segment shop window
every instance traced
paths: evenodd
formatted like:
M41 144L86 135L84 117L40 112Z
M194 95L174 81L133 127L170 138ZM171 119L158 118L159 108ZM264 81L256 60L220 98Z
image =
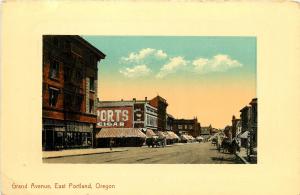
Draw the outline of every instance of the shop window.
M50 78L53 79L57 79L59 75L59 62L56 60L51 60L50 65Z
M93 81L95 81L94 78L95 77L90 77L90 89L91 91L95 91L95 82Z
M178 125L178 129L182 129L182 125Z
M51 107L55 107L57 102L59 91L60 90L52 87L49 87L49 104Z

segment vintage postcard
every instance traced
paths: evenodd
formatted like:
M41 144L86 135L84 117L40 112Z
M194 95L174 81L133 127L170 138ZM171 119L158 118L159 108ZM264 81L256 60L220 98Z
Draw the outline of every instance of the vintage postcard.
M130 1L32 1L26 2L4 1L1 8L1 132L1 194L9 194L192 194L268 194L272 195L291 194L300 194L299 137L298 125L299 117L299 67L300 19L299 4L292 2L254 2L144 1L140 2Z
M182 36L89 36L67 35L43 35L43 122L42 141L43 161L47 163L115 163L182 164L257 163L257 109L256 86L256 37Z

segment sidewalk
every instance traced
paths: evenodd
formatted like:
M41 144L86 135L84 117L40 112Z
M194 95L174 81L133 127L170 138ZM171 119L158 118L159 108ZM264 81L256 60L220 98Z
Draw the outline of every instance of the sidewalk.
M56 158L70 156L75 156L93 154L108 153L115 152L119 152L128 151L128 148L113 148L111 152L110 148L89 148L87 149L73 149L57 151L43 151L43 159L52 158Z
M79 149L72 149L56 151L43 151L43 159L54 158L64 157L69 156L76 156L94 154L108 153L115 152L120 152L127 151L130 149L128 148L133 148L135 147L114 147L111 152L110 148L97 148ZM167 145L164 147L169 147L179 145L184 145L181 143L176 143L171 145ZM148 146L144 145L143 148L148 148Z
M249 161L247 155L247 149L242 147L240 148L240 152L236 152L236 154L234 154L244 162L242 163L249 164L256 164L256 156L252 155L251 154L251 159L253 159L253 162Z

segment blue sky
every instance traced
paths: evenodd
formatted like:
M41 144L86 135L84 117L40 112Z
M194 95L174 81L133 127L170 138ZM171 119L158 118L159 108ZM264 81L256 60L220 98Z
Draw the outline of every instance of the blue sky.
M239 110L250 102L252 98L256 97L256 37L215 37L193 36L82 36L85 39L101 51L106 54L106 58L99 63L98 68L98 96L101 100L142 99L146 97L150 99L159 94L166 99L169 104L167 112L178 118L194 118L196 115L203 126L211 124L216 127L222 128L226 125L231 123L231 118L233 114L239 117Z
M184 36L82 36L88 41L108 56L100 63L99 70L99 75L104 78L108 76L118 76L118 79L153 79L177 78L181 76L197 79L203 78L221 77L232 76L236 77L245 76L254 76L256 73L256 37L218 37ZM222 64L217 68L213 69L209 67L217 63L218 57ZM163 69L163 66L171 62L173 58L175 64L172 69L172 65L167 68ZM207 61L207 66L200 68ZM176 61L179 61L179 65L176 65Z

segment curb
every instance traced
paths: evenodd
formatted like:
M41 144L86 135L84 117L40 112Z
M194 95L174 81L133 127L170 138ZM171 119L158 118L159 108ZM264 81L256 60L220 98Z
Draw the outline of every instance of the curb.
M245 164L251 164L249 162L238 153L235 153L236 156L241 160L243 160L241 161Z
M98 152L90 153L76 154L64 155L54 156L46 157L42 157L42 159L50 159L55 158L68 157L77 156L90 155L95 154L110 153L121 152L128 151L128 149L126 150L114 151Z

